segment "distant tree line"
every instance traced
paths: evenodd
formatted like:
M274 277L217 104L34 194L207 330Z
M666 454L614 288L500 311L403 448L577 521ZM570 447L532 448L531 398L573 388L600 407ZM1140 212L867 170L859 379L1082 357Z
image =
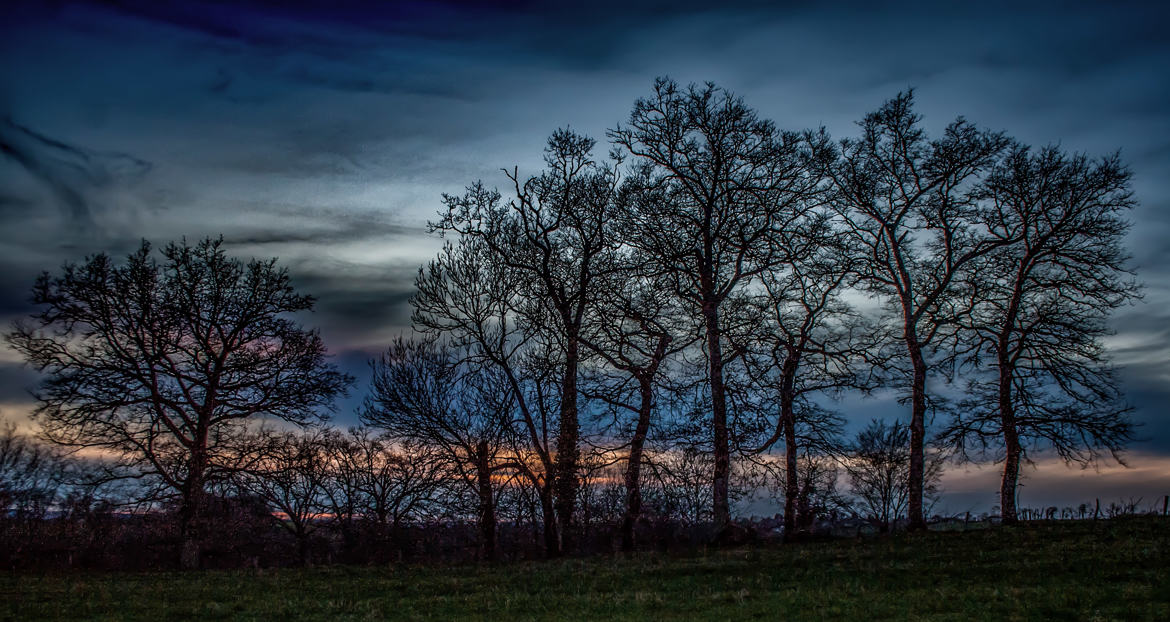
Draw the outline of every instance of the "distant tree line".
M45 376L36 396L43 443L7 431L3 477L6 526L26 515L65 520L76 505L152 525L186 568L209 564L207 554L231 527L292 543L290 560L375 560L375 551L495 559L499 554L547 556L684 541L742 542L755 534L735 518L737 505L771 493L783 509L778 529L788 539L812 532L823 519L863 519L877 531L926 528L944 459L992 458L1004 462L999 508L1004 523L1015 523L1019 470L1033 452L1050 447L1063 459L1088 464L1120 453L1134 434L1128 406L1101 344L1110 312L1139 296L1122 243L1133 203L1129 172L1116 154L1096 159L1050 147L1035 149L959 118L932 139L905 92L863 118L854 137L834 141L825 130L783 131L723 88L660 80L609 133L610 157L596 157L594 140L565 129L552 133L536 176L505 169L503 191L478 181L450 196L430 228L447 239L442 251L419 271L411 309L415 335L396 339L372 365L372 381L359 415L364 427L343 431L324 425L324 412L354 381L328 362L321 338L289 317L313 307L274 260L241 262L227 256L219 239L167 245L159 258L147 242L122 265L101 254L40 278L32 290L39 312L10 330L7 341ZM909 407L906 421L878 421L848 439L833 400L846 391L898 395Z

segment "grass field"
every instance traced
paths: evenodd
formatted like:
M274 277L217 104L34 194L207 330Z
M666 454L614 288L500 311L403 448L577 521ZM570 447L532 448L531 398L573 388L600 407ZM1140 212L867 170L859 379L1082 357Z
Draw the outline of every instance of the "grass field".
M848 540L675 555L639 554L634 556L509 564L496 567L406 568L339 567L290 570L144 573L0 574L0 614L6 619L201 620L540 620L799 619L904 620L1170 620L1170 520L1137 518L1116 521L1052 523L964 532L940 532L860 541Z

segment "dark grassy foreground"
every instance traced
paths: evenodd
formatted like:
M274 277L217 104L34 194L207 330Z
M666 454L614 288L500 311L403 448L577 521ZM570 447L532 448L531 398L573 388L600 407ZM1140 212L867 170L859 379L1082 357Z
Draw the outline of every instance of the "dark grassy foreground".
M293 620L380 619L435 620L470 619L527 620L793 619L1084 620L1170 620L1170 520L1144 518L1097 522L1047 524L858 541L838 541L671 556L654 554L482 567L392 569L355 567L183 573L85 573L49 575L0 575L0 617L19 620L52 619L252 619Z

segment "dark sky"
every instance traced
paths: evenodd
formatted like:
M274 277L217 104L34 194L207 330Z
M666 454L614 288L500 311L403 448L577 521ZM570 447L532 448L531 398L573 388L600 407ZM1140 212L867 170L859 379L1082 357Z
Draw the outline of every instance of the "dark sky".
M346 366L361 374L365 359L404 329L413 273L440 245L424 231L444 192L457 192L476 179L503 185L502 166L535 173L544 139L557 127L571 126L604 141L605 130L626 119L634 98L647 94L654 76L668 75L683 83L710 80L730 89L784 129L825 126L835 137L850 135L857 119L903 89L915 88L919 111L935 132L958 115L1035 145L1054 144L1098 156L1119 150L1132 168L1138 206L1128 243L1146 292L1144 302L1119 312L1110 346L1143 426L1131 469L1070 487L1103 486L1102 497L1170 493L1170 201L1170 12L1164 3L907 3L874 8L872 3L679 2L488 3L331 3L328 12L309 3L31 2L8 7L0 31L0 317L5 323L27 311L26 295L36 273L101 250L122 255L144 237L156 242L221 234L239 256L280 256L301 289L321 299L311 319ZM0 408L11 416L26 412L33 377L7 349L0 353ZM846 403L854 420L898 410L889 400ZM1066 475L1062 467L1044 467L1033 478L1037 484ZM337 415L340 423L352 423L353 399Z

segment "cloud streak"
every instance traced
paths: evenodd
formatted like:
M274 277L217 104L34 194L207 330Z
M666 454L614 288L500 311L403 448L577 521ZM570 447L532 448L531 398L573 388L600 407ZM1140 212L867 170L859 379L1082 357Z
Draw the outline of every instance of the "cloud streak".
M150 163L125 153L94 151L69 144L34 131L6 117L0 123L0 152L8 159L16 163L51 192L75 224L94 225L95 210L100 208L92 198L93 192L118 183L133 183L148 173L152 167Z

